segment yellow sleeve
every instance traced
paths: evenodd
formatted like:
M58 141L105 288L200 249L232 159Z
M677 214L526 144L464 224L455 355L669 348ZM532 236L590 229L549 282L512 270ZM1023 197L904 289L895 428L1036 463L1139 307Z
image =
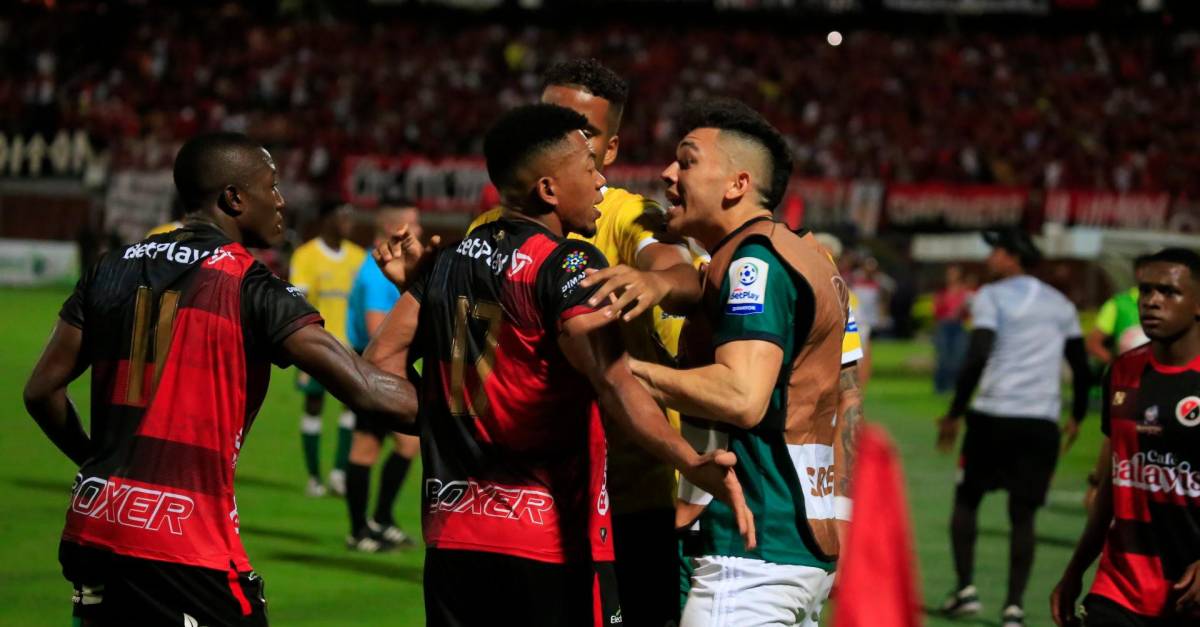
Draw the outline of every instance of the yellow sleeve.
M658 241L655 230L663 221L662 211L655 202L633 194L619 206L614 231L620 262L635 267L637 254L646 246Z
M502 214L502 207L495 207L476 217L470 224L466 232L468 234L479 226L498 220Z
M181 223L177 221L173 221L156 226L146 233L145 238L148 238L159 234L171 232L181 227Z
M847 321L843 338L842 347L842 357L841 364L845 365L862 359L864 355L861 336L858 329L858 325L854 316L854 312L851 307L848 311Z
M311 246L303 245L295 250L289 265L289 280L295 287L303 292L310 303L315 303L316 278L312 261Z

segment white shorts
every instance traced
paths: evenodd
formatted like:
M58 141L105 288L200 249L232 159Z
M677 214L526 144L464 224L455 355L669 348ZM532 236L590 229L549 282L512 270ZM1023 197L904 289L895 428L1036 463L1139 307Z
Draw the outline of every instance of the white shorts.
M835 574L816 567L776 564L756 559L718 556L696 557L691 589L682 616L681 627L818 626L823 606L833 586Z

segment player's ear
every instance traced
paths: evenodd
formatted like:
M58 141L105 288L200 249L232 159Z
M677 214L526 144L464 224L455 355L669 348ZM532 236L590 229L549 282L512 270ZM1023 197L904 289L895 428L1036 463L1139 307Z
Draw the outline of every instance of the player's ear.
M748 194L753 193L753 182L750 173L745 170L735 170L725 192L724 199L728 205L733 205L738 203L742 198Z
M559 203L556 183L553 177L545 176L538 179L535 184L534 192L540 201L552 207L556 207Z
M609 140L605 149L605 153L603 159L603 165L606 167L615 162L619 151L619 145L620 141L618 135L613 135Z
M230 185L224 188L218 198L218 206L225 214L235 218L241 215L242 211L242 200L236 186Z

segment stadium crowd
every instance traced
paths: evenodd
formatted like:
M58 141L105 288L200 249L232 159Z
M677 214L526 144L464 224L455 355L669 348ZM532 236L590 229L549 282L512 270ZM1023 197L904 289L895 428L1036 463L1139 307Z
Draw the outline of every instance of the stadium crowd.
M393 19L369 22L261 20L232 4L187 10L147 7L135 22L67 11L0 19L0 52L11 71L0 77L0 118L23 126L10 132L81 127L116 148L117 162L167 166L181 140L201 130L243 130L274 148L284 178L322 180L345 154L414 152L432 157L480 153L482 132L502 110L535 99L542 70L570 55L602 57L631 82L632 91L622 130L622 161L655 164L671 151L677 134L672 125L684 103L701 96L739 94L781 129L792 145L799 175L838 178L871 177L900 182L937 180L1124 191L1163 191L1196 194L1200 133L1189 119L1200 90L1193 78L1200 63L1200 38L1193 34L938 34L849 32L839 48L828 45L823 34L611 21L587 29ZM100 38L119 45L79 45Z

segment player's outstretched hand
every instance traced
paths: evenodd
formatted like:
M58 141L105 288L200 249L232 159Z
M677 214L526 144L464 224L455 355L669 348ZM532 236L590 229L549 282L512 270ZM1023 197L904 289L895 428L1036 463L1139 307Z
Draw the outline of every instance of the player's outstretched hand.
M1186 570L1184 574L1172 587L1172 592L1177 595L1175 609L1178 614L1191 618L1200 617L1200 561L1192 563Z
M1079 421L1072 417L1062 426L1063 444L1062 453L1070 449L1077 439L1079 434Z
M948 453L952 451L957 438L959 427L959 418L954 416L947 416L938 420L937 424L938 428L936 447L939 452Z
M587 270L587 276L580 285L585 288L601 285L589 300L589 304L596 307L607 301L611 303L609 307L610 315L614 317L624 312L622 319L627 322L632 320L662 301L670 291L670 286L658 273L642 271L623 264L597 270L591 269Z
M440 236L433 236L429 246L422 246L418 239L409 231L408 226L404 225L374 249L372 256L386 277L402 290L415 277L420 266L431 257L433 252L440 243Z
M1078 575L1068 571L1054 588L1050 598L1051 611L1053 620L1058 627L1076 627L1082 624L1076 614L1075 609L1077 600L1082 591L1082 577Z
M746 504L742 489L733 468L737 462L735 453L719 449L701 455L692 467L681 471L685 478L701 489L711 494L717 499L729 505L733 510L740 534L743 538L747 551L756 548L756 537L753 516Z

